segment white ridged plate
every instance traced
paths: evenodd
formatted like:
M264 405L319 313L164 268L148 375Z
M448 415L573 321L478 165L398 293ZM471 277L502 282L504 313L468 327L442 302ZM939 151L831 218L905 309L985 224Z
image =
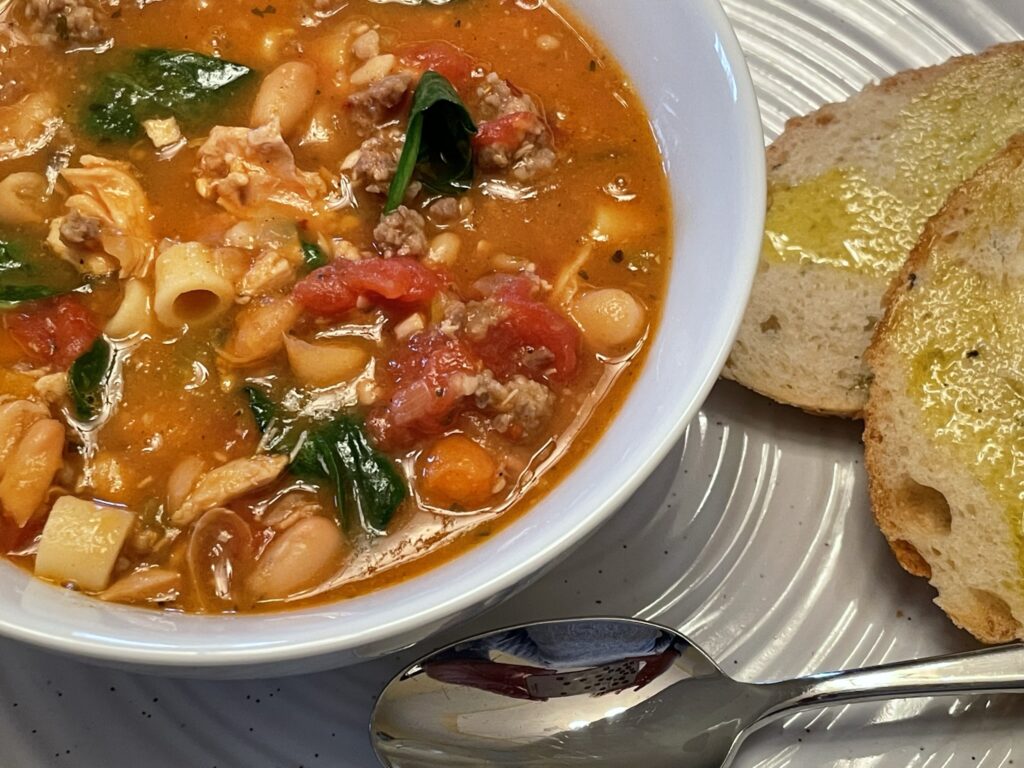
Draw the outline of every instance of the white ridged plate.
M619 515L550 575L507 604L447 637L537 618L589 614L636 615L683 628L735 676L757 681L966 649L972 641L952 628L931 602L931 590L899 570L870 521L857 425L808 417L725 384L718 387L681 444ZM366 738L366 720L379 685L424 649L345 670L274 681L216 683L128 675L53 657L5 640L0 645L0 767L67 765L83 768L142 765L152 768L364 767L374 765ZM925 65L1024 34L1023 0L723 0L751 61L769 139L778 134L787 118L852 93L870 80L906 67ZM802 716L756 735L738 763L745 768L820 767L881 768L1024 765L1024 737L1018 737L1024 704L1011 698L964 698L836 708Z

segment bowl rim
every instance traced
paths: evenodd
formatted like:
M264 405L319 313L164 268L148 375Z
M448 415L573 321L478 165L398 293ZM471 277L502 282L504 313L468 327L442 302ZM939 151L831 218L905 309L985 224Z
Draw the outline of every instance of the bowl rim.
M223 642L200 651L154 643L149 645L123 643L95 634L58 635L0 617L0 635L52 651L104 663L166 669L188 666L195 669L234 667L257 668L350 651L397 638L444 621L509 590L552 562L594 531L628 500L680 439L717 380L740 328L743 312L737 312L726 322L727 332L721 338L713 356L715 363L706 373L690 403L676 417L624 483L572 527L533 550L514 567L463 589L452 588L426 610L353 632L296 641L288 644L244 645ZM715 33L718 52L733 80L735 108L738 114L744 162L740 166L746 175L734 207L745 217L746 229L738 240L737 251L751 256L738 264L734 290L744 305L752 287L758 261L752 256L760 251L765 203L766 173L763 158L764 141L760 112L749 68L734 30L719 0L686 0L704 16ZM225 616L196 616L200 621L223 622ZM344 608L344 602L325 604L319 609ZM288 610L259 616L288 616Z

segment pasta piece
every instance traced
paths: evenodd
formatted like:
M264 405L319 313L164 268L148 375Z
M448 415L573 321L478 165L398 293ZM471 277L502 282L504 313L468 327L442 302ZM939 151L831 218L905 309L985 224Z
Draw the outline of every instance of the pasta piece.
M47 195L48 183L43 175L32 172L17 172L9 175L0 182L0 222L10 225L19 226L40 223L48 218L47 211L49 200Z
M301 119L312 110L317 91L317 76L316 69L307 63L294 61L282 64L270 72L263 80L253 106L251 117L251 126L256 127L270 123L276 118L279 122L282 136L289 136L299 127Z
M365 369L370 357L366 350L354 343L326 344L313 344L285 335L284 342L290 366L296 377L304 384L319 387L324 387L350 381Z
M246 583L250 595L254 600L284 599L316 586L331 576L341 564L347 548L343 536L336 523L322 515L302 519L278 534L267 547Z
M155 252L149 203L144 190L135 177L129 164L86 154L80 159L81 168L66 168L61 175L75 192L65 202L70 215L55 220L47 242L57 254L77 265L82 263L81 253L96 249L92 239L98 239L103 253L113 259L122 277L145 277L150 270ZM99 228L95 238L76 237L67 225L75 222L87 222Z
M49 410L41 404L27 400L17 400L0 405L0 478L1 480L15 449L29 428L38 421L49 417Z
M135 571L122 578L106 589L99 595L100 599L111 602L132 603L156 603L174 599L178 594L183 579L177 571L156 567L146 567Z
M232 461L209 472L200 479L192 491L182 504L172 515L172 523L179 526L188 525L202 513L227 503L242 496L272 483L283 472L289 461L288 456L277 455L273 456L256 456Z
M124 285L124 294L118 310L108 322L104 330L106 335L115 340L126 339L149 331L152 326L152 301L148 285L140 279L131 279Z
M167 511L173 514L180 508L197 483L205 468L205 464L202 459L197 456L190 456L180 461L172 471L167 480L166 493L166 505Z
M302 309L291 297L276 297L264 300L256 300L244 308L235 318L235 330L220 355L225 362L235 366L246 366L263 360L280 351L284 344L285 335L300 317Z
M35 562L35 575L63 584L74 583L78 588L89 591L103 590L108 586L114 566L135 519L134 513L125 509L103 505L70 496L63 496L55 502L43 530Z
M47 418L36 422L28 428L8 461L0 485L0 509L19 527L23 527L43 505L54 477L62 466L65 431L63 425L56 420Z
M171 328L178 328L184 325L201 325L209 322L225 312L235 301L234 287L228 279L221 274L211 249L199 243L175 244L157 257L154 304L155 314L160 323Z

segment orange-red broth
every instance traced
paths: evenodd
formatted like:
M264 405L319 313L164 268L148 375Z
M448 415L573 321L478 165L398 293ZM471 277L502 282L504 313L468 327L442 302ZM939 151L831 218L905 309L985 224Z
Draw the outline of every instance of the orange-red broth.
M76 128L76 109L84 92L115 51L145 47L191 49L251 66L260 77L285 60L312 62L320 79L314 115L329 122L331 139L319 145L291 142L299 168L336 170L361 140L346 118L345 87L334 85L323 52L344 43L352 24L360 21L379 28L383 50L425 40L445 40L462 49L542 103L559 158L555 170L529 185L530 194L512 202L482 191L482 173L467 197L474 213L453 228L462 240L461 257L448 273L460 291L471 294L473 281L495 270L495 259L533 261L537 274L552 284L586 246L593 250L572 276L585 292L589 287L616 287L630 292L645 309L646 328L635 346L608 356L581 340L578 369L568 381L554 382L558 402L548 424L536 434L512 437L485 428L470 408L444 429L444 434L470 438L502 468L505 484L468 512L439 492L426 499L424 473L457 482L459 461L467 460L457 441L426 462L440 435L424 437L390 454L408 480L410 494L382 538L351 535L345 558L332 573L287 599L256 601L244 588L244 573L278 533L261 523L269 501L299 481L286 474L271 486L226 505L251 528L252 546L234 565L238 582L227 600L213 596L188 567L189 530L171 527L165 509L168 476L187 457L199 457L207 468L256 453L261 439L241 391L247 380L272 381L278 393L297 386L283 353L245 370L224 365L217 353L230 335L236 308L209 327L153 330L125 345L121 399L108 422L90 439L93 451L88 459L72 434L50 498L65 492L134 510L138 520L115 566L112 581L150 564L183 573L172 594L160 595L161 607L191 611L257 610L354 596L409 578L465 551L529 508L574 467L603 433L639 372L660 310L670 255L670 205L659 155L642 107L621 70L584 27L555 2L530 9L502 0L474 0L434 8L346 1L320 14L300 0L277 0L272 7L254 9L251 2L163 0L140 8L128 4L102 24L113 41L112 53L66 50L59 45L17 47L0 60L2 82L20 84L19 92L52 91L64 107L65 129L46 147L30 156L0 163L0 176L23 170L43 171L58 150L71 151L71 165L85 152L131 162L151 204L155 236L177 240L214 240L236 220L197 194L193 169L198 140L167 161L144 139L130 146L96 142ZM303 222L304 236L339 235L368 248L383 198L357 189L357 206ZM32 363L9 333L0 332L0 393L4 398L33 396ZM0 517L0 546L13 562L32 570L35 545L48 515L45 505L23 529ZM369 345L379 365L395 353L394 317L371 308L347 316L342 323L384 324L380 343ZM100 324L118 308L121 286L108 280L83 297ZM216 124L246 126L257 85L253 83L220 109ZM292 333L308 340L326 324L307 314ZM315 489L324 514L333 519L333 499L327 488ZM18 234L37 241L45 236L45 225L20 227ZM46 214L60 213L61 185ZM67 401L53 405L53 413L66 419ZM456 471L437 470L447 458ZM150 552L146 542L163 542Z

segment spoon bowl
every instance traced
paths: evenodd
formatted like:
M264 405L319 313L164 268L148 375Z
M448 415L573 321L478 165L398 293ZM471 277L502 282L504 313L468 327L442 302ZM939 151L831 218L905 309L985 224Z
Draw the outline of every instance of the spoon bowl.
M729 678L702 650L678 632L638 620L597 618L546 622L500 630L456 643L420 660L398 676L382 691L372 716L371 737L379 760L391 768L424 768L464 766L542 766L563 765L716 768L729 765L743 739L759 727L794 711L840 703L966 692L1016 692L1024 689L1024 647L1015 645L948 657L772 683L742 683Z

